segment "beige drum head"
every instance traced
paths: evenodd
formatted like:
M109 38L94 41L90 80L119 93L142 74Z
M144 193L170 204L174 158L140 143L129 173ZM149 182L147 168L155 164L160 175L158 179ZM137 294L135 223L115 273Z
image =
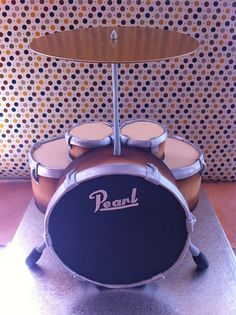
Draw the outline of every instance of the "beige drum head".
M34 150L32 154L32 158L41 165L49 169L64 169L68 166L71 161L69 158L68 153L68 147L65 139L64 138L60 138L58 139L50 140L46 142L40 144L40 146Z
M121 128L121 134L127 136L132 139L134 140L141 141L146 141L151 139L157 137L161 136L164 132L164 130L159 124L151 122L143 121L139 121L135 122L132 122L127 124Z
M167 138L165 145L165 157L164 161L167 166L171 169L176 169L190 166L194 164L199 158L199 151L190 143L179 139L173 138Z
M111 135L112 135L113 131L112 127L111 127L105 123L99 122L96 122L92 123L86 123L79 125L75 127L70 130L70 135L76 138L83 140L87 141L86 140L90 141L91 140L95 141L97 140L101 140Z

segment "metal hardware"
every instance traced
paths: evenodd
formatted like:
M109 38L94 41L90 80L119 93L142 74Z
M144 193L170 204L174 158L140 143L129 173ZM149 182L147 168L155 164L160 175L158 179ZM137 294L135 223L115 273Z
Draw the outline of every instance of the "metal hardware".
M190 217L186 219L186 224L188 233L192 233L194 229L194 224L196 223L196 219L194 215L190 212Z
M200 250L194 245L191 243L189 245L189 249L192 255L194 256L198 256L200 254Z
M38 169L39 163L35 163L35 164L31 172L32 177L35 181L38 185L39 184L39 180Z
M200 175L202 175L206 168L206 164L203 158L202 159L200 158L198 159L200 166L201 170L200 168Z
M72 135L71 135L67 133L66 133L65 137L68 145L70 149L72 148L71 141Z
M146 166L146 171L145 180L146 180L153 183L157 184L160 183L160 173L156 167L152 164L150 163L148 163L144 166Z
M76 183L76 176L75 176L77 172L75 169L73 169L67 173L66 176L64 183L64 186L67 191L67 189L68 187Z
M121 144L120 137L119 118L119 113L118 94L118 64L112 64L112 72L113 96L113 105L114 125L114 144L113 155L116 156L120 156L121 154Z
M111 39L113 40L117 40L118 39L118 35L116 31L114 29L111 34Z

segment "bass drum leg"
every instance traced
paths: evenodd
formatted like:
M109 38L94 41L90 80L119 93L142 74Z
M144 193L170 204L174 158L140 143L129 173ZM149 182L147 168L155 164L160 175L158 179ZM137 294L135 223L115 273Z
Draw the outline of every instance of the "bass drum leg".
M196 246L191 243L190 242L189 249L192 255L192 257L197 266L197 269L201 271L203 271L209 267L209 263L207 258L206 257Z
M44 242L39 246L34 248L28 256L25 261L26 265L30 268L33 268L38 260L39 260L42 255L44 250L46 247L46 243Z

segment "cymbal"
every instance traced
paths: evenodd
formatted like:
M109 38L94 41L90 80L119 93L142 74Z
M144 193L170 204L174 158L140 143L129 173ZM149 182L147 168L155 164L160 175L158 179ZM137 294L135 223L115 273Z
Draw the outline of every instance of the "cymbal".
M47 35L33 40L30 45L30 49L39 54L51 57L55 57L61 59L92 63L139 63L163 60L187 55L195 51L199 46L198 41L190 36L176 31L172 31L149 27L131 26L101 26L97 27L80 28L73 30L64 31Z

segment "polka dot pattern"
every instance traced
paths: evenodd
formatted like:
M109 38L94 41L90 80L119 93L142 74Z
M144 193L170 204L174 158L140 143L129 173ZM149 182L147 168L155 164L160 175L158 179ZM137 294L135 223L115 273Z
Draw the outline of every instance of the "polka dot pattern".
M46 34L81 27L104 25L135 25L148 26L180 31L189 34L199 40L201 45L196 53L186 57L154 63L123 65L119 66L119 85L120 119L121 123L131 119L150 119L167 125L170 134L182 136L198 145L203 152L208 167L204 174L204 179L219 180L236 180L236 167L235 140L236 136L235 103L235 17L236 1L207 1L195 0L155 1L145 0L107 1L99 0L95 1L31 0L10 1L0 0L0 167L0 177L24 177L29 175L28 154L32 144L40 140L63 134L75 124L88 121L112 121L112 99L111 66L104 64L83 64L39 56L30 51L28 46L32 39Z

